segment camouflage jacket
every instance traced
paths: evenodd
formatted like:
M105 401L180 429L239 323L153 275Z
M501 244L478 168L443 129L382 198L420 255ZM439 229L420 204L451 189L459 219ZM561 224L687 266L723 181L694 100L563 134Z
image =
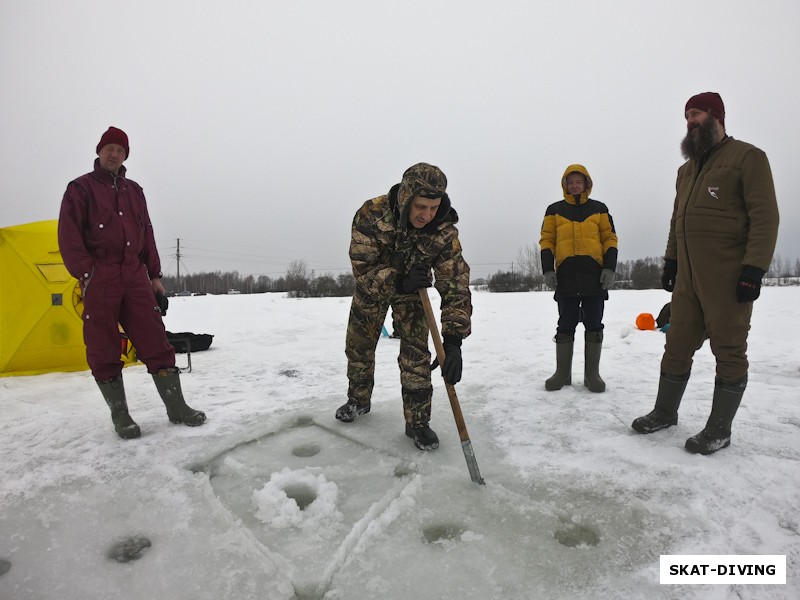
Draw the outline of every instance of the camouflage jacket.
M400 301L405 295L398 292L398 283L413 264L424 264L432 268L435 279L435 287L441 296L442 333L466 338L471 332L471 320L472 308L469 281L470 269L463 257L456 224L458 220L457 212L450 206L449 198L445 195L435 218L424 228L416 229L411 226L404 228L399 225L400 215L397 198L398 185L394 185L389 194L367 200L354 216L349 254L358 291L388 304Z

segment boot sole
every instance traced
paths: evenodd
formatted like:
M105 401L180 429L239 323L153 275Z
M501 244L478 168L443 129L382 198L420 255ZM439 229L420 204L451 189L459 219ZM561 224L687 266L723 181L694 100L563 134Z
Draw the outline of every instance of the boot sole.
M341 422L346 423L350 423L354 421L361 416L370 412L370 407L366 407L363 409L358 409L351 415L339 414L338 410L334 417Z
M560 385L556 386L555 384L549 384L545 383L545 387L546 391L557 391L563 388L564 386L571 385L571 378L564 383Z
M405 432L406 436L410 438L414 441L414 445L419 449L425 451L433 450L439 448L439 442L437 441L431 444L426 445L421 443L414 435L412 430L407 426Z
M723 445L717 448L711 449L704 449L700 447L695 447L694 444L690 444L688 440L684 448L690 453L695 454L699 454L705 456L710 455L722 449L726 448L730 446L730 439L728 439Z
M586 381L584 381L584 386L592 392L597 393L601 393L605 392L606 388L605 384L594 387L591 385Z
M201 420L197 421L198 422L184 420L179 418L168 417L170 422L174 424L184 424L188 426L193 427L199 426L205 423L207 419L206 418L205 414L201 413L203 415Z
M678 424L676 419L675 422L666 423L656 428L645 427L641 425L637 426L636 420L633 422L631 426L635 431L641 434L648 434L656 432Z
M135 439L141 437L141 431L139 426L136 425L132 427L128 427L120 429L115 429L119 437L123 439Z

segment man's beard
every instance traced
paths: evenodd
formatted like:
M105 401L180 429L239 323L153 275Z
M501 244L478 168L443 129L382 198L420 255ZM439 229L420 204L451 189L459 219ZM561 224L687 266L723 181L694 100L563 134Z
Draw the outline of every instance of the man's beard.
M684 158L694 160L701 159L715 145L720 141L720 136L717 128L715 119L709 114L704 122L696 128L698 130L696 135L693 131L687 131L686 135L681 142L681 150Z

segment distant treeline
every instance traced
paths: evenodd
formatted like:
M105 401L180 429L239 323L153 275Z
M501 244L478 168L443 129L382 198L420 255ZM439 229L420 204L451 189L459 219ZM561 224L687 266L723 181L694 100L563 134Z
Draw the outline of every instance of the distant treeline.
M491 292L510 292L546 290L537 249L525 248L518 256L518 260L513 264L519 268L506 271L498 271L487 279L479 279L472 283ZM661 274L664 262L662 257L649 257L642 259L620 261L617 266L614 289L661 289ZM786 260L776 254L765 277L765 285L798 285L798 277L800 277L800 259Z
M242 276L237 272L212 272L178 276L164 276L162 281L170 296L183 291L198 294L226 294L234 290L242 294L273 292L285 292L291 297L313 297L352 296L355 286L355 278L349 273L336 276L329 274L317 275L313 270L309 271L305 261L292 261L285 275L275 279L265 276Z
M355 279L351 273L334 276L330 274L316 275L303 260L291 262L285 275L275 279L265 276L242 276L237 272L222 272L200 273L178 277L166 276L162 280L169 294L183 292L213 294L225 294L232 290L245 294L272 292L285 292L291 297L347 297L352 295L355 287ZM487 279L473 280L473 285L491 292L512 292L545 290L538 248L529 247L521 250L510 271L498 271ZM649 257L642 259L620 261L617 266L615 289L660 289L663 257ZM800 277L800 259L786 260L777 254L766 276L765 285L797 285Z

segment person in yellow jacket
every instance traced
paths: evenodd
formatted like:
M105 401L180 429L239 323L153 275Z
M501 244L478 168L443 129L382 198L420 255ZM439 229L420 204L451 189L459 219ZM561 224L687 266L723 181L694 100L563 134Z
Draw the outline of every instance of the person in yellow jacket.
M582 164L572 164L567 167L561 180L564 199L550 205L546 211L542 226L540 242L542 267L546 284L555 292L554 297L558 304L559 318L555 339L557 364L557 372L544 383L548 391L558 390L570 383L575 331L579 322L583 321L585 332L585 360L584 385L593 392L605 392L605 383L598 372L603 336L603 322L604 303L608 298L608 289L614 284L617 259L617 237L612 218L605 204L589 198L593 185L589 172Z
M670 327L667 332L655 407L651 412L632 421L632 429L646 435L677 424L679 407L690 375L694 354L708 337L716 362L716 375L710 415L703 430L686 441L685 447L690 453L711 454L730 445L732 423L743 396L748 380L747 340L754 301L759 297L762 278L770 266L777 238L779 215L772 174L766 154L757 147L726 135L725 108L720 94L705 91L690 98L683 109L688 129L680 147L687 161L678 169L675 200L666 249L662 285L666 291L672 292Z

